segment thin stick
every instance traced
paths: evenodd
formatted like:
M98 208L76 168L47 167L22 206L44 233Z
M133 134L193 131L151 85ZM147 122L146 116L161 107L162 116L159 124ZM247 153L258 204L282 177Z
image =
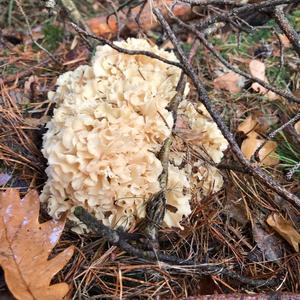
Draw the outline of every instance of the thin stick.
M153 196L147 203L146 210L146 216L145 221L142 225L142 230L146 237L150 238L151 246L155 249L159 249L158 238L158 231L162 223L165 214L166 206L166 193L168 182L168 177L169 159L170 149L173 142L174 137L173 136L175 128L177 116L177 112L180 102L182 101L187 79L183 71L180 77L176 88L177 92L169 105L168 110L172 112L173 115L174 123L170 136L165 140L163 145L158 155L158 157L162 164L163 170L159 177L159 181L161 189L158 193ZM195 56L199 45L197 41L194 41L189 56L189 61L191 62Z
M268 1L257 2L259 3L247 4L237 8L235 8L228 13L224 13L224 15L214 16L206 20L201 24L198 27L199 31L205 29L211 25L218 22L224 21L230 18L234 18L241 14L246 12L249 13L260 10L266 8L274 7L279 5L286 4L299 3L300 1L300 0L266 0Z
M238 6L241 5L235 2L237 1L233 0L179 0L179 2L188 3L192 5L233 5Z
M171 61L153 53L149 51L139 50L129 50L118 46L109 40L99 36L96 36L82 29L74 23L71 22L72 27L80 34L84 35L85 36L101 42L108 45L112 48L122 53L124 53L130 55L144 55L161 61L167 64L182 68L181 64L179 62Z

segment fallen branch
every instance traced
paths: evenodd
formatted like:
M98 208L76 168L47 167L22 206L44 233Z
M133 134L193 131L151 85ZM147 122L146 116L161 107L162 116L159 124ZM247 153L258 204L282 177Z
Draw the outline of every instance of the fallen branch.
M61 64L56 57L40 44L34 39L32 31L31 26L27 17L19 0L16 0L16 5L17 3L18 8L25 20L26 25L27 27L28 33L32 42L40 49L46 53L53 61L55 63L58 65L62 65Z
M161 61L168 64L173 65L177 67L182 68L180 63L166 59L157 55L154 53L149 51L139 50L129 50L118 46L109 40L105 38L91 34L88 32L82 29L72 22L71 24L76 31L81 35L88 37L101 42L101 43L109 45L112 48L122 53L128 54L131 55L144 55Z
M194 270L195 274L200 275L209 275L218 274L223 275L229 278L254 287L269 286L274 286L278 284L278 278L268 279L269 280L258 279L254 279L246 277L228 269L225 265L208 264L206 263L202 264L192 260L181 259L177 257L163 254L158 251L147 251L139 249L131 245L128 241L128 235L126 238L122 238L122 233L121 233L106 226L89 213L82 207L75 207L74 215L96 234L103 237L112 244L118 246L129 254L153 262L163 262L166 264L164 265L159 264L166 269L171 269L175 267L177 273L181 270L183 273L185 267L187 267L189 271Z
M274 9L274 17L277 23L281 29L285 34L293 46L298 55L300 56L300 36L297 32L291 25L285 15L282 6L279 6Z
M174 33L159 9L154 8L154 12L171 41L180 60L182 65L185 72L191 79L197 91L199 98L206 108L222 133L228 142L233 152L239 161L249 172L252 175L263 183L263 184L271 189L291 203L299 208L300 208L300 200L298 197L287 190L279 184L271 177L264 171L259 167L251 164L244 156L239 147L232 134L221 118L219 114L214 110L205 88L203 84L199 79L185 55L181 47L179 42ZM202 42L205 40L200 34L199 38Z

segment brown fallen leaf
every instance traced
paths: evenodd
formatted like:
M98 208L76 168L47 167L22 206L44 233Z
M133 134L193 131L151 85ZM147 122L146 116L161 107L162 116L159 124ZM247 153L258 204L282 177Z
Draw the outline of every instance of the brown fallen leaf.
M242 132L246 134L247 134L254 130L258 124L258 122L256 118L252 115L250 115L238 126L237 130L238 132Z
M50 285L51 280L54 275L61 270L73 255L73 247L70 247L48 261L48 258L59 239L64 227L64 220L51 220L41 224L38 222L40 204L37 192L33 191L29 192L25 197L21 199L18 191L14 189L8 189L7 191L0 194L0 264L4 271L6 282L9 289L17 299L26 300L34 300L38 299L49 300L61 300L67 293L70 287L65 283L61 283Z
M215 79L214 79L213 83L215 88L217 89L221 89L226 90L232 93L238 93L240 92L242 87L243 87L244 81L243 77L233 72L229 72L224 74L223 74Z
M258 154L259 154L260 163L269 166L276 165L279 163L279 159L277 154L275 152L276 146L277 148L277 143L273 141L267 141L265 145L260 150ZM259 134L253 131L248 134L246 139L243 142L241 146L241 150L246 158L250 160L259 146L263 144L264 140L264 139L259 138Z
M266 71L265 64L261 61L256 59L252 59L249 64L249 68L251 75L256 77L262 80L264 80L266 79L265 74L265 69Z
M268 83L268 80L265 74L266 68L264 63L259 60L255 59L254 59L250 61L249 66L250 74L254 77L256 77ZM278 99L279 96L273 92L268 90L258 83L256 82L254 82L251 86L253 90L268 97L271 101L272 100Z
M267 220L266 221L269 226L270 226L279 234L294 248L296 252L299 252L300 235L294 227L291 222L283 218L280 214L276 213L273 214L268 216Z
M294 127L298 135L299 134L300 136L300 121L299 121L295 123Z
M267 115L262 113L258 111L256 111L250 115L241 123L240 124L237 129L237 132L242 132L245 134L247 134L252 131L256 131L257 133L264 134L268 131L269 128L277 123L278 119L274 116Z

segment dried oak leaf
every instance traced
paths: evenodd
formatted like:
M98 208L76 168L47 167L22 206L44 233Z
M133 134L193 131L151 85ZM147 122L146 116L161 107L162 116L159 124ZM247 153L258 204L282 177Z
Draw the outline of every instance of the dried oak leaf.
M269 226L270 226L280 235L291 245L292 245L296 252L299 252L300 235L299 233L294 227L291 222L283 218L280 214L275 213L273 214L268 216L267 220L266 221Z
M250 115L238 126L237 131L240 132L244 132L242 133L247 134L249 133L257 127L258 123L257 119L252 115Z
M273 141L267 141L265 145L261 148L258 154L259 154L259 158L261 163L269 166L276 165L279 163L279 159L277 154L275 152L277 145L277 143ZM241 150L246 158L250 160L251 158L254 154L257 149L264 143L264 139L259 138L259 134L253 131L248 134L247 133L247 137L243 142L241 146Z
M239 93L244 84L244 80L242 76L233 72L229 72L224 74L223 74L215 79L214 79L213 83L215 88L217 89L221 89L226 90L233 93Z
M260 79L268 83L268 80L265 74L266 68L264 63L259 60L254 59L250 61L249 66L250 74L255 77ZM278 95L273 92L268 90L258 83L256 82L254 82L251 87L252 87L253 90L268 97L270 100L274 100L278 98Z
M242 132L247 135L249 132L254 131L261 134L265 134L268 130L270 126L275 125L277 121L276 116L271 116L265 115L258 111L251 114L241 123L239 125L237 129L237 132Z
M28 300L34 300L38 299L49 300L61 300L67 293L70 287L65 283L50 285L52 277L65 266L73 254L73 247L69 247L52 259L48 260L48 257L59 239L64 227L64 220L51 220L44 223L40 224L38 220L39 216L39 199L36 191L30 191L25 197L21 199L18 191L14 189L8 189L7 191L0 194L0 265L4 269L5 279L9 289L17 299Z

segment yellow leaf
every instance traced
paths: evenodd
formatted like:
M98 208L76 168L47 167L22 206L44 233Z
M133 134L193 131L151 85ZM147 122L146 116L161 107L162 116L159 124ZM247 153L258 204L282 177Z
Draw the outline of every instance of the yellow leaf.
M243 81L243 77L233 72L228 72L216 78L213 82L216 89L223 89L233 93L238 93L240 92L244 82Z
M268 141L260 150L258 154L259 154L260 163L264 164L269 166L278 164L279 160L278 156L275 152L276 146L277 148L277 143L273 141ZM253 131L248 134L246 139L243 142L241 146L241 150L246 158L250 160L253 155L258 148L258 147L262 145L264 141L264 139L260 139L258 133L257 133Z
M73 255L73 247L69 247L52 259L48 260L49 255L59 239L64 227L64 220L57 221L53 220L40 224L38 220L39 216L39 199L36 191L31 191L21 200L18 190L12 189L8 189L6 192L0 193L0 264L4 271L6 282L10 290L17 299L24 300L34 300L38 299L49 300L61 300L67 293L69 289L67 283L62 283L50 285L51 280L54 275L61 270Z
M294 127L298 135L299 134L300 136L300 121L299 121L295 123Z
M300 235L294 227L291 222L285 219L280 215L276 213L275 214L269 215L266 221L267 221L268 226L269 225L279 234L294 248L296 252L299 252Z

